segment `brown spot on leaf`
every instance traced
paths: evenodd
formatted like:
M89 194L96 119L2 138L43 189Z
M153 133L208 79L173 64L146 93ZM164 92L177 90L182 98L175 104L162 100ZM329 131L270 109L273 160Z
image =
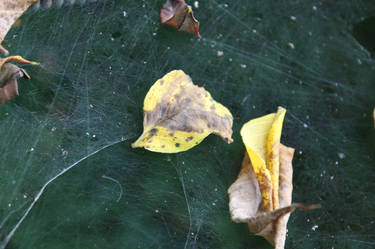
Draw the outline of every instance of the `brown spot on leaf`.
M145 139L145 140L149 140L150 139L154 136L157 135L158 129L154 128L150 130L149 132L149 136L146 138Z
M181 145L178 143L176 143L175 146L178 147Z
M174 136L174 133L169 133L169 136L172 136L170 137Z
M188 137L184 140L187 142L191 141L193 138L193 136L189 136L191 137Z
M164 84L164 80L161 80L160 83L160 85L163 85Z

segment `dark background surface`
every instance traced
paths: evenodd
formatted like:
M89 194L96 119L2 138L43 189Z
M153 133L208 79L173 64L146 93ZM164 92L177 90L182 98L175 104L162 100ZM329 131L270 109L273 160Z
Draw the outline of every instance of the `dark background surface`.
M245 150L239 134L240 127L249 120L275 111L279 105L287 109L282 138L282 143L295 148L293 202L320 203L322 208L315 211L293 213L289 221L286 248L370 249L375 247L375 179L374 158L375 134L373 126L372 111L375 105L375 67L373 42L375 2L362 0L330 1L199 1L199 8L193 8L197 19L201 22L201 39L159 24L159 11L164 1L108 1L26 12L20 24L11 30L4 43L11 52L42 63L41 67L24 66L32 77L31 81L20 80L20 96L0 107L0 238L4 246L7 239L9 249L70 248L273 248L265 240L249 233L246 225L230 222L227 189L236 179ZM155 81L173 69L182 69L191 76L195 84L205 87L217 101L228 107L234 116L234 143L230 145L213 135L191 150L177 154L159 154L129 147L142 132L142 108L144 96Z

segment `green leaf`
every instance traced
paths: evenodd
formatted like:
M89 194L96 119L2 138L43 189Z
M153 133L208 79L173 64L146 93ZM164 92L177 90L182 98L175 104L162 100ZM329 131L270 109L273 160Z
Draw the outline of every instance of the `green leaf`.
M244 150L239 131L246 121L275 111L278 105L288 110L284 120L282 143L295 148L293 202L320 203L323 208L309 213L295 212L289 222L286 248L373 248L375 238L371 233L375 228L374 158L375 136L372 117L374 98L375 63L371 55L352 34L352 26L374 15L375 5L370 1L213 1L199 1L199 8L193 7L194 15L200 22L201 39L167 26L160 26L160 9L165 1L119 1L107 0L57 8L30 10L22 17L21 24L13 28L2 43L10 52L41 63L41 67L23 66L33 79L19 82L19 96L0 107L0 248L108 248L271 248L265 240L249 234L247 226L230 222L227 190L238 174ZM216 136L209 136L199 145L184 153L170 155L131 149L131 145L142 131L142 106L145 95L155 81L176 68L181 69L214 96L216 101L229 108L234 117L233 142L230 146Z

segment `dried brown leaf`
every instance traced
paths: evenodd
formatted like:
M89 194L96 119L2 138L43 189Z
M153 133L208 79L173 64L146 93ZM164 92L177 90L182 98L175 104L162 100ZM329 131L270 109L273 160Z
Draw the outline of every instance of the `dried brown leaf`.
M37 0L1 0L0 3L0 52L1 52L7 56L8 52L1 44L6 35L10 29L11 27L15 22L23 13L25 11L29 8L29 6L33 4Z
M19 95L18 88L18 84L17 79L21 78L30 79L30 77L25 70L13 64L9 63L9 61L16 61L27 64L38 65L38 63L26 60L19 56L11 56L9 57L0 59L0 105L14 98Z
M168 0L163 6L160 12L161 22L163 24L170 25L178 29L186 32L193 33L200 37L199 30L199 21L196 20L193 14L191 7L186 4L184 0Z

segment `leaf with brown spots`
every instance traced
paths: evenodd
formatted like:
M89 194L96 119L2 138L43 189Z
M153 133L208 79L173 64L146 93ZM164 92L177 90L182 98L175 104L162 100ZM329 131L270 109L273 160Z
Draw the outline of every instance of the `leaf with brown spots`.
M163 6L160 12L161 22L163 24L170 25L178 29L186 32L193 33L200 38L199 29L199 22L195 18L192 10L190 6L186 4L184 0L168 0Z
M142 135L132 145L133 148L138 147L144 147L148 150L165 153L174 153L188 150L198 144L211 133L221 136L226 142L231 143L233 117L227 108L214 100L209 93L204 88L194 85L190 77L181 70L174 70L165 75L164 77L155 82L145 97L143 110L144 112L144 130Z
M17 61L23 63L35 65L39 65L39 63L34 62L26 60L19 56L12 56L0 59L0 105L7 101L12 99L19 95L18 88L18 84L17 79L20 78L30 79L30 77L25 70L14 65L8 62L11 61Z
M292 174L293 170L292 163L294 149L280 144L280 139L282 124L285 113L285 109L279 108L278 112L256 119L250 121L243 126L241 130L241 134L247 150L244 157L241 170L236 181L232 184L228 190L231 219L236 222L247 222L250 231L265 238L278 249L283 249L285 243L287 222L291 213L296 209L314 209L318 207L317 205L306 206L301 204L292 204Z
M35 2L38 0L1 0L0 3L0 50L3 54L8 55L8 52L1 44L6 35L10 29L11 27L15 22L23 13L25 11Z

